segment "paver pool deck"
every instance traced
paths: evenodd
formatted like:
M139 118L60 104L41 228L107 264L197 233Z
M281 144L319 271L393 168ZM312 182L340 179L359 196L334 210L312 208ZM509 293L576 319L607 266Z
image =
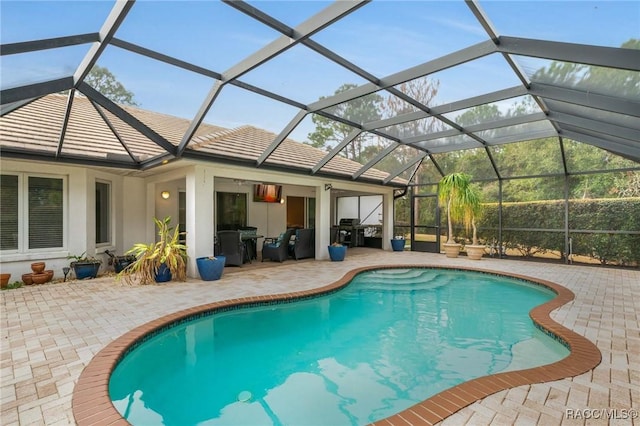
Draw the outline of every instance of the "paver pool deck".
M289 260L278 266L266 262L255 266L226 268L222 281L208 282L192 279L184 283L173 282L163 286L129 286L110 277L86 281L29 286L0 292L1 302L0 323L2 336L1 347L0 393L1 401L0 425L75 425L72 409L72 397L75 385L83 370L97 353L111 342L134 328L165 315L191 307L235 298L302 291L324 286L338 280L350 270L375 265L414 264L466 267L523 275L556 283L569 289L575 294L575 299L551 313L552 319L595 343L602 355L602 361L595 369L574 377L545 383L521 386L498 392L466 407L444 420L442 425L525 424L556 425L639 424L640 400L640 270L492 259L473 261L466 258L448 259L444 255L412 252L388 252L372 249L354 249L343 262Z

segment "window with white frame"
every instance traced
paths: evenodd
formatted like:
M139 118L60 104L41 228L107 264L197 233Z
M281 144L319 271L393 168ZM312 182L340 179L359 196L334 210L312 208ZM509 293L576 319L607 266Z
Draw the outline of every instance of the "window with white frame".
M48 177L19 173L17 174L2 174L0 181L1 194L0 245L0 250L23 251L41 249L60 248L64 247L64 177Z
M96 244L107 244L111 242L111 183L100 181L96 181L95 186L95 232Z

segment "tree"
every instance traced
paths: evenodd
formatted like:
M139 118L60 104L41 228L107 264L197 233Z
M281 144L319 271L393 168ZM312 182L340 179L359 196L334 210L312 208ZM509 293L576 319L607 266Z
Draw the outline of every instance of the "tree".
M138 103L134 99L134 94L125 88L107 68L95 65L85 78L85 82L111 100L116 103L134 106L138 106Z
M314 113L312 120L316 127L315 131L308 135L309 142L306 142L315 147L328 150L345 139L355 128L348 125ZM333 114L353 122L360 124L380 119L379 106L382 100L379 94L371 94L335 106L331 108ZM366 141L372 137L370 134L361 134L343 150L339 154L356 161L362 161L362 156ZM356 87L358 87L354 84L344 84L335 91L336 95Z

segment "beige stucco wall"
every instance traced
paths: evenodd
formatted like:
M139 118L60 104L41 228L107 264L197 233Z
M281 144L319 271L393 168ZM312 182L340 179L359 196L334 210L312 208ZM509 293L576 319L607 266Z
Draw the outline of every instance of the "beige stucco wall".
M66 256L87 253L103 260L102 270L110 269L105 249L115 251L119 256L138 242L153 242L156 235L153 218L171 216L176 226L178 217L178 192L195 188L198 197L187 197L187 220L200 225L193 229L186 239L189 246L189 275L196 276L195 257L212 254L215 220L214 209L215 191L246 192L248 201L248 224L257 227L260 235L275 236L286 229L286 205L275 203L254 203L252 199L253 182L265 182L283 185L283 196L316 197L316 256L320 259L329 258L325 248L329 243L329 229L334 219L331 212L335 204L336 191L350 191L361 194L383 194L385 202L384 213L392 221L392 189L388 187L247 168L222 164L186 161L171 169L159 167L144 177L125 176L118 171L111 173L106 169L96 169L72 165L2 159L0 165L2 172L35 173L54 176L63 176L66 180L64 248L51 250L0 253L0 270L12 274L11 281L20 280L21 275L30 271L30 263L45 260L48 269L53 269L56 278L62 277L62 268L70 263ZM112 195L112 236L110 244L95 245L95 181L111 182ZM384 248L388 250L393 226L384 224ZM240 185L220 178L232 179L239 178L246 181ZM163 190L168 190L172 196L166 201L160 195ZM324 190L328 183L334 190Z

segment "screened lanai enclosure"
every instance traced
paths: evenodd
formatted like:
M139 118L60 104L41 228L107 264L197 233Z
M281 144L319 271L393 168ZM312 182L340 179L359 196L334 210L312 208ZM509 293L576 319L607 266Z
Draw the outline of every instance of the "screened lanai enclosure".
M484 208L478 226L489 255L539 257L556 260L637 266L640 262L640 2L630 1L242 1L5 1L1 2L1 91L0 152L3 158L42 161L145 172L182 159L226 162L263 169L373 183L396 188L394 233L406 236L412 249L438 251L447 228L435 195L438 181L449 172L467 172L482 192ZM272 141L255 155L197 149L206 125L232 130L248 124L274 133ZM44 143L25 128L9 128L7 123L31 106L44 104L57 93L66 96L66 107L48 123L48 142ZM88 101L109 130L101 138L81 143L68 136L85 118L76 105ZM288 138L326 151L319 160L281 161ZM187 126L175 127L170 121L146 120L132 113L130 106L189 120ZM354 172L332 167L343 156L362 165ZM469 232L456 227L456 239L466 241ZM384 173L383 179L371 180L371 169Z

